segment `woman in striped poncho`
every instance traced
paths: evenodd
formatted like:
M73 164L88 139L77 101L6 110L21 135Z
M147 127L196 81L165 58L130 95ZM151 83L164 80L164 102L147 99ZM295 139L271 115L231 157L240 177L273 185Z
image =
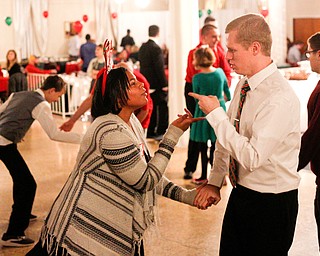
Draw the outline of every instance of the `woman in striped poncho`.
M155 222L154 206L156 193L187 204L192 206L197 190L187 190L170 182L164 175L168 163L175 146L179 138L192 122L200 120L192 117L188 111L177 119L170 125L153 158L150 158L141 125L133 113L137 109L147 103L146 93L143 84L137 80L131 72L121 67L110 71L105 79L106 73L98 78L95 93L93 98L92 113L95 119L85 135L81 144L75 167L52 207L43 227L39 243L26 255L144 255L142 241L145 230Z

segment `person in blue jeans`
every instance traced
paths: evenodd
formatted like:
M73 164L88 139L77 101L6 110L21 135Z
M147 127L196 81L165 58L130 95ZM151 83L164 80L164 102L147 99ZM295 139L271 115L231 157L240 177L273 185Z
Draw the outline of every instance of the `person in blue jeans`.
M212 50L208 45L203 45L194 52L193 64L196 70L200 71L199 73L194 75L192 80L193 92L203 95L212 95L217 96L222 107L226 110L225 102L230 100L231 97L226 76L221 68L216 68L211 65L217 60ZM191 124L190 140L193 141L196 147L195 154L201 154L201 158L202 172L200 177L192 180L193 183L200 184L207 180L207 173L208 161L212 166L216 137L213 129L207 121L203 119L203 121ZM200 109L198 104L196 102L194 117L205 117L205 114ZM210 157L208 157L208 141L211 141L210 153Z

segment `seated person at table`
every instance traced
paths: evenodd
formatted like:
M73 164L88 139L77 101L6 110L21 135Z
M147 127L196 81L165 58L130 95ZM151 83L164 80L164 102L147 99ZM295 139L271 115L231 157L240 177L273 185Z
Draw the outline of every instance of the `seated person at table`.
M18 63L17 54L15 50L12 49L8 51L6 57L6 67L9 74L9 76L11 76L16 73L22 73L20 64Z
M20 64L18 63L16 51L11 49L7 52L6 59L7 68L9 75L9 80L7 96L10 96L11 93L16 92L22 91L26 91L28 87L27 79L24 73L22 73Z
M295 41L292 46L289 48L287 57L287 61L290 65L294 67L298 66L298 62L302 60L302 56L301 52L304 46L304 42L300 41Z
M123 51L119 52L116 54L114 59L113 60L115 64L122 62L126 62L128 59L128 57L129 55L127 50L121 50Z
M87 70L87 74L92 78L91 82L90 91L91 91L94 84L96 80L97 76L97 75L101 69L105 66L105 63L103 53L103 48L102 44L100 44L96 46L95 55L96 57L92 59L89 63Z
M28 64L25 68L25 72L27 73L31 73L48 74L57 74L57 70L56 69L44 70L37 67L36 66L36 65L38 61L37 57L33 55L31 55L28 60Z

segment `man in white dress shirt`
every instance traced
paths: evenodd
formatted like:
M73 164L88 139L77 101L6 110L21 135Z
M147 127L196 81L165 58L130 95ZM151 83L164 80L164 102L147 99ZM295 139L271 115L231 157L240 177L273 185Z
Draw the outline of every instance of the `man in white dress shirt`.
M226 57L234 71L244 76L238 84L227 114L222 109L217 98L212 96L204 96L191 93L189 94L199 100L199 107L207 114L206 118L214 129L217 139L213 167L207 184L200 192L195 201L199 208L204 209L213 204L217 204L220 200L220 191L225 176L228 172L231 156L238 164L238 172L235 186L230 195L223 222L220 245L220 256L263 256L286 256L292 243L294 234L298 209L298 189L300 178L297 172L298 157L300 145L300 111L299 100L284 77L280 73L270 57L271 53L272 38L269 26L263 17L257 14L247 14L232 21L226 26L227 42L227 52ZM237 114L239 108L240 90L246 79L251 89L247 92L240 119ZM239 133L234 126L234 121L240 122Z
M3 234L1 242L2 246L10 246L14 247L27 246L33 244L33 240L26 237L24 232L28 226L36 190L36 183L27 165L18 150L17 145L23 138L31 126L35 119L38 121L51 140L73 143L80 143L81 139L81 135L74 133L66 133L59 130L58 129L51 112L50 103L57 101L65 92L65 83L61 77L55 75L47 78L41 88L35 91L25 91L11 94L7 101L0 107L0 159L5 165L9 171L13 181L13 203L12 210L7 231Z

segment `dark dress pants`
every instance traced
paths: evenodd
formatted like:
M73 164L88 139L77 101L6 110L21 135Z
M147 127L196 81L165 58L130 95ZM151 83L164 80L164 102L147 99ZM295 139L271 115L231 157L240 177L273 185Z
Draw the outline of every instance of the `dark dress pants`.
M29 220L32 208L36 190L36 183L29 169L17 148L17 144L11 144L4 146L0 146L0 159L5 165L9 171L13 181L13 201L12 212L10 217L9 224L6 234L16 236L23 236L25 230L29 224Z
M298 210L298 189L278 194L266 193L260 193L241 186L237 184L237 187L232 190L228 203L223 222L220 245L220 256L287 256L293 240Z
M189 139L188 146L187 161L184 169L185 173L194 173L196 170L199 154L199 150L197 145L196 142ZM188 95L189 92L192 92L192 83L185 82L185 90L184 92L186 101L187 110L188 109L191 113L193 116L195 111L196 102L194 98Z
M160 90L157 90L149 95L151 96L153 103L153 109L152 114L150 119L150 123L148 129L148 137L152 136L163 135L166 131L168 127L168 120L169 118L167 101L168 101L168 93Z
M317 225L318 238L318 242L319 250L320 252L320 188L318 187L317 186L316 193L314 203L314 212Z

